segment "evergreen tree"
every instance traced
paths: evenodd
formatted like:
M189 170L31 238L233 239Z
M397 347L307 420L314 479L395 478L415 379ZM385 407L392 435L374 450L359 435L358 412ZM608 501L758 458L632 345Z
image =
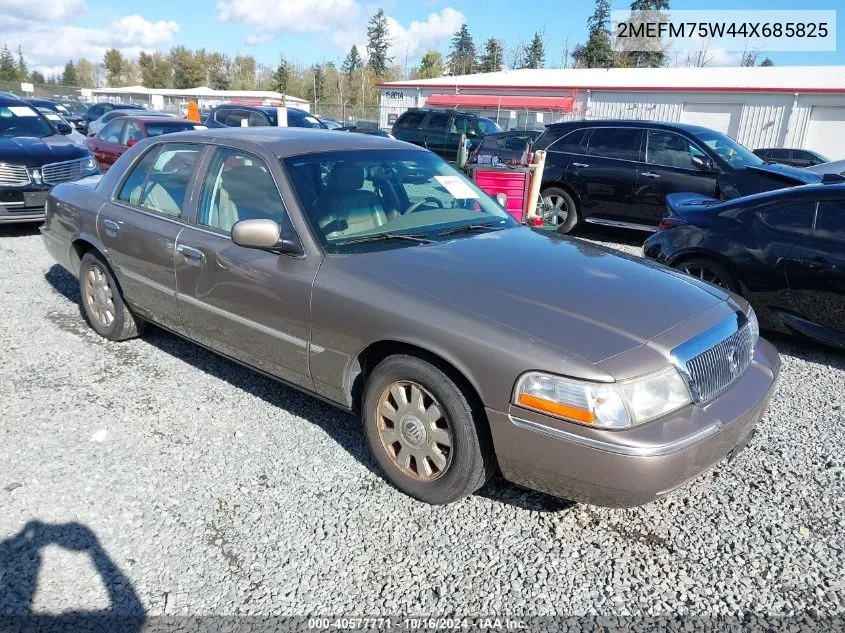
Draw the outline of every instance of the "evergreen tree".
M586 44L577 46L573 52L573 56L578 66L591 68L602 67L610 67L613 63L613 53L610 36L610 18L611 4L610 0L596 0L596 8L593 14L588 20L589 37Z
M655 17L662 21L669 20L663 13L669 10L669 0L634 0L631 4L632 22L637 22L637 14L649 11L648 22L654 21ZM665 49L650 51L634 51L626 54L626 65L636 67L661 67L665 65L667 48ZM655 12L660 15L655 16Z
M28 68L25 60L22 54L22 50L20 44L18 47L18 60L17 67L18 81L22 82L26 82L28 78L29 74Z
M480 56L478 60L477 68L479 72L496 72L501 70L504 64L504 49L502 41L494 37L490 37L486 42L484 46L484 51Z
M523 67L535 69L544 67L545 61L545 56L543 34L537 31L534 36L531 43L527 48Z
M442 76L444 73L444 63L442 54L435 50L428 50L422 58L419 68L416 74L418 78L433 78Z
M290 69L286 60L282 58L273 75L273 90L283 95L287 94L290 78Z
M387 56L388 50L391 43L388 26L387 19L383 9L379 9L369 20L367 31L368 42L367 47L367 52L369 57L368 66L379 76L384 75L387 71L389 63L393 61L393 58Z
M72 61L69 60L65 65L63 73L61 77L61 84L64 86L78 86L78 80L77 76L76 69Z
M450 74L455 75L473 74L475 71L475 61L476 55L474 43L470 34L466 23L463 23L457 32L453 35L450 52L448 59L450 70Z
M775 65L772 59L768 57L766 57L760 62L759 66L764 67L770 67Z
M121 87L129 71L128 65L119 50L113 48L106 51L104 55L103 64L105 68L107 77L107 85L110 87Z
M341 70L345 75L350 76L362 66L363 62L356 45L353 44L342 65Z
M14 82L18 79L18 74L13 55L6 45L5 43L2 49L0 49L0 81Z
M41 72L37 71L32 71L28 78L29 82L38 85L45 85L47 82L47 80Z

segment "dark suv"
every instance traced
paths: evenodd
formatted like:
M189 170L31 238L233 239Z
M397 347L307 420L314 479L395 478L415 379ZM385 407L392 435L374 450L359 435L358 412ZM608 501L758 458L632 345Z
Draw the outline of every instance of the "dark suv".
M414 108L407 111L400 116L392 127L393 137L428 149L448 160L455 161L457 158L458 144L463 133L469 141L469 152L475 150L486 135L501 132L501 128L491 120L469 113L451 110L429 109L418 109Z
M138 110L145 110L146 108L142 105L127 103L116 103L102 102L90 106L83 116L86 122L89 123L100 118L104 114L113 110L118 109L125 110L129 109Z
M265 106L250 106L235 104L225 104L216 107L209 113L204 123L208 128L239 127L246 125L250 127L267 126L278 126L277 107ZM287 107L288 127L324 129L330 129L325 124L305 110ZM241 122L246 120L246 124Z
M765 161L769 161L801 168L813 166L824 163L829 162L829 159L815 152L802 149L776 148L762 148L755 149L753 153Z
M664 216L666 195L676 192L692 192L722 199L729 199L795 185L819 182L822 176L783 165L767 163L731 138L715 130L689 124L615 120L583 120L549 125L531 149L547 151L541 194L543 201L556 209L559 217L559 231L568 232L579 221L653 231Z

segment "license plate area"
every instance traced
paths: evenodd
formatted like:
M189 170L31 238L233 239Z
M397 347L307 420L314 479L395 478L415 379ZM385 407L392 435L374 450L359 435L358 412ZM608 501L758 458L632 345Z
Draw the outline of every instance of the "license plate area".
M24 192L24 207L43 207L46 203L49 192L42 191L40 192Z

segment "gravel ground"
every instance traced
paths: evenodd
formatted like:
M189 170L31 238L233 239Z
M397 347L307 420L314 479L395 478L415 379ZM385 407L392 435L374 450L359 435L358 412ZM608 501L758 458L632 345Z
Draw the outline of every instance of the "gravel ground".
M429 507L405 497L380 479L355 419L155 328L139 340L115 344L97 337L81 319L77 280L49 260L35 228L0 228L0 421L0 614L112 609L120 613L175 614L508 614L519 616L554 614L737 616L741 614L845 616L845 577L842 548L845 543L845 354L785 339L775 340L784 360L781 384L753 441L743 453L666 498L640 509L612 510L572 504L494 480L475 496L447 507ZM590 231L579 236L637 253L642 234Z

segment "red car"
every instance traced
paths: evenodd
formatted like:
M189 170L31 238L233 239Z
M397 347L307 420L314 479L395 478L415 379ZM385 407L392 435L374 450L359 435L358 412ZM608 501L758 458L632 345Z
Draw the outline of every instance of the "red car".
M108 124L94 136L86 138L85 143L96 159L102 172L105 173L114 162L129 148L146 138L176 132L198 129L206 129L201 125L191 120L159 117L128 116L117 118Z

